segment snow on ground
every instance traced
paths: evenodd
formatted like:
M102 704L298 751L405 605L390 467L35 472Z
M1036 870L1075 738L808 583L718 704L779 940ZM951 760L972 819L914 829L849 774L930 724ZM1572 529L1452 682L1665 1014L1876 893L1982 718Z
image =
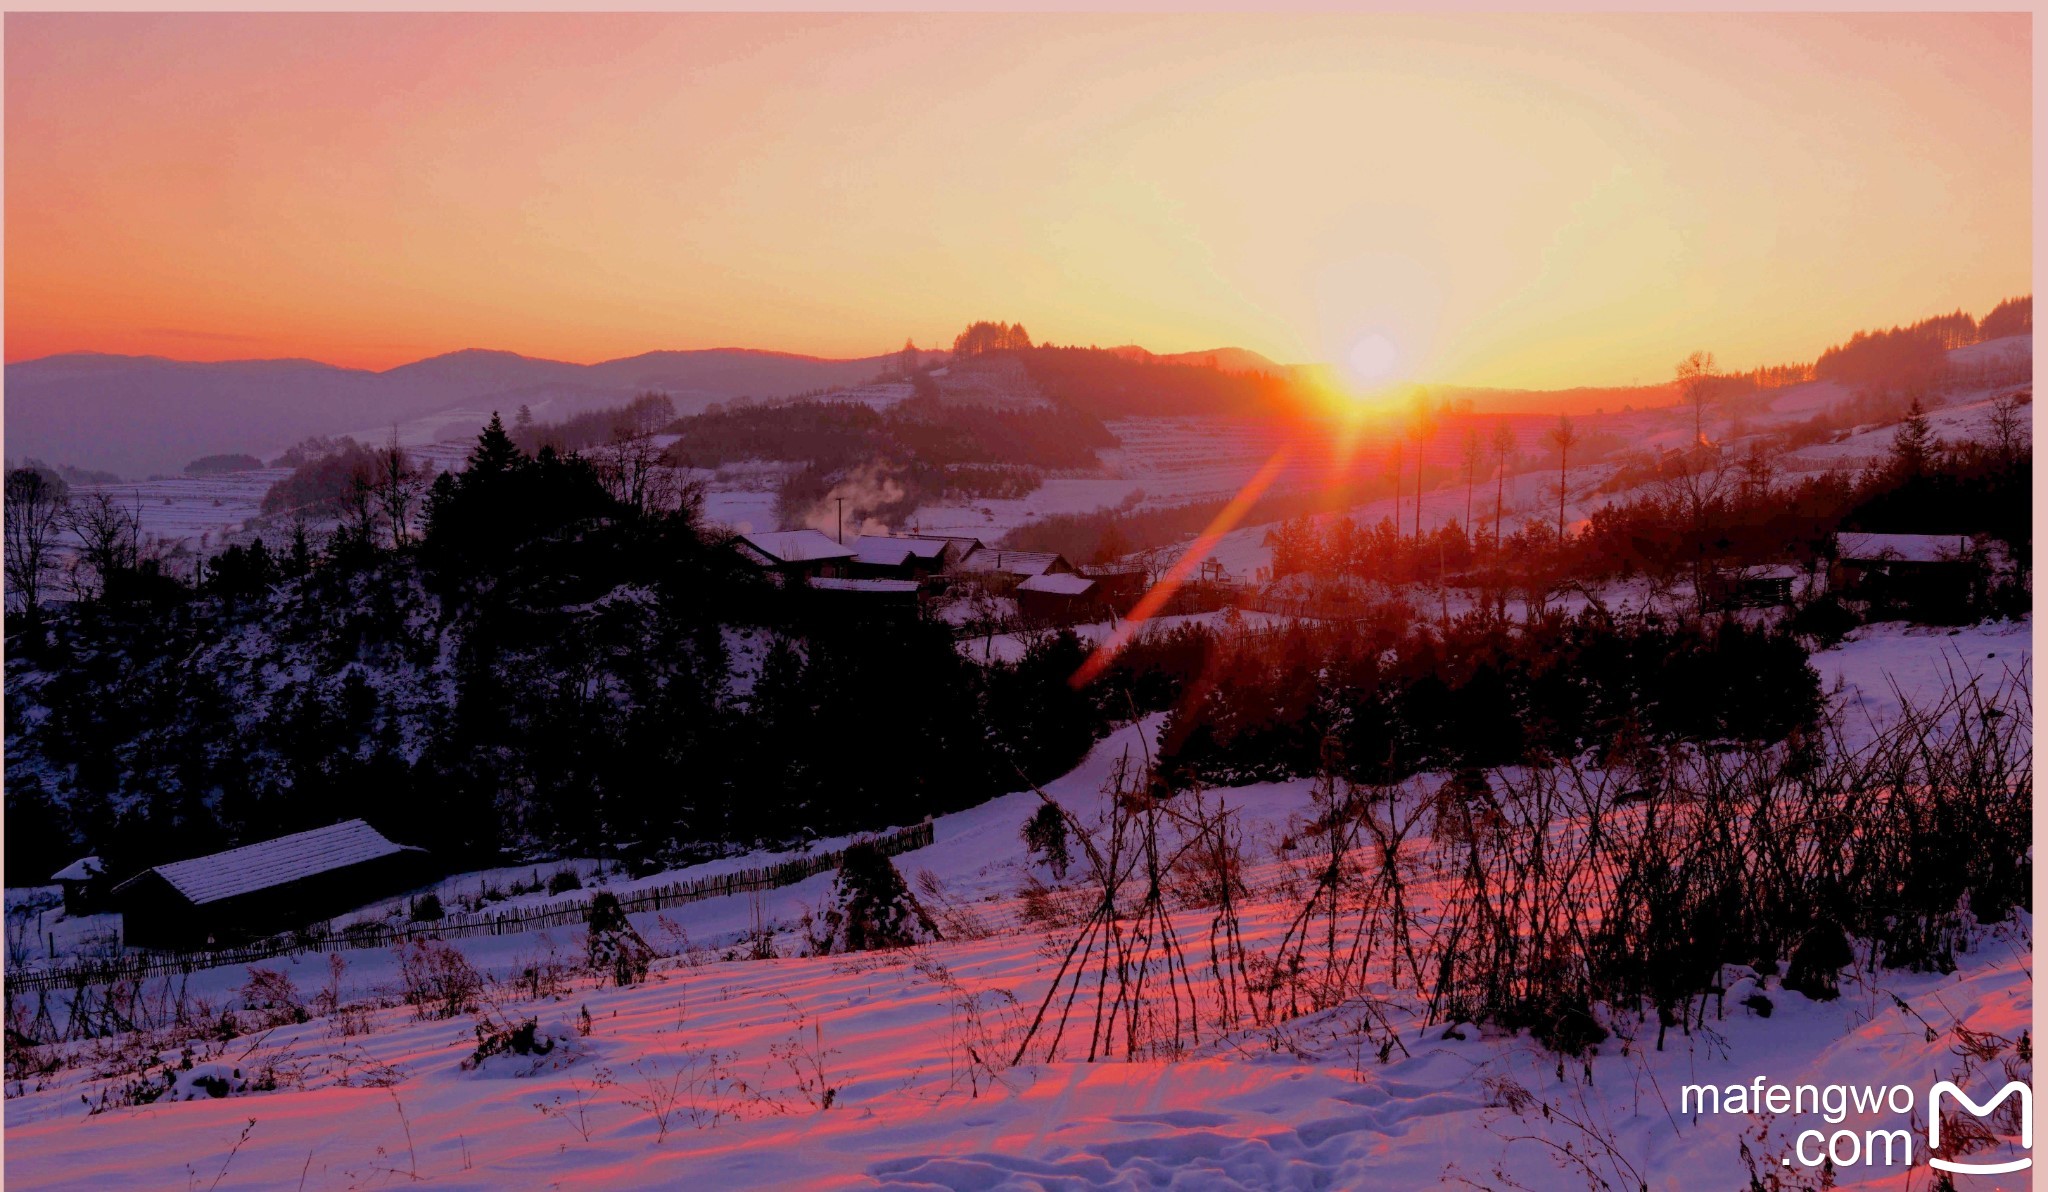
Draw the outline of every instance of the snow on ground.
M1989 693L2008 683L2031 688L2031 620L1989 622L1961 628L1913 627L1896 622L1859 626L1842 643L1813 655L1812 663L1821 678L1823 691L1836 693L1845 731L1855 735L1874 735L1899 718L1903 699L1922 703L1934 693L1974 681Z
M204 476L166 476L138 482L79 487L72 492L75 500L94 493L104 493L137 515L142 539L170 546L178 544L208 553L220 548L261 516L262 499L272 485L290 474L290 468L268 468Z
M1781 1115L1686 1113L1681 1085L1767 1082L1906 1086L1923 1104L1930 1081L1963 1068L1951 1026L2002 1036L2002 1060L2031 1018L2031 920L1987 934L1950 975L1885 972L1847 977L1841 1000L1815 1003L1762 982L1772 1013L1742 1004L1740 983L1703 1028L1654 1048L1654 1024L1611 1023L1621 1034L1584 1065L1496 1031L1428 1027L1390 1001L1397 1042L1382 1059L1351 1004L1276 1027L1209 1036L1176 1061L1003 1063L1056 968L1064 935L1026 924L1017 894L1027 875L1049 876L1023 853L1018 831L1039 795L1020 791L938 820L933 845L896 860L952 930L948 942L858 957L798 957L788 927L825 897L830 874L760 896L706 900L633 920L670 958L636 988L597 988L584 979L559 998L525 1002L500 989L499 1019L532 1016L557 1042L545 1057L500 1056L472 1072L473 1018L416 1021L404 1006L373 1011L364 1034L320 1018L207 1049L181 1085L203 1094L202 1074L230 1095L85 1112L109 1081L74 1068L28 1090L9 1089L6 1160L13 1187L78 1189L135 1186L346 1188L427 1181L438 1187L948 1188L1267 1188L1578 1187L1735 1188L1757 1174L1817 1181L1818 1171L1784 1169L1803 1129L1909 1129L1924 1160L1923 1114ZM1938 631L1869 626L1815 660L1830 683L1880 716L1890 677L1920 689L1952 667L1975 674L2026 673L2029 624ZM1258 890L1287 868L1275 846L1311 809L1309 783L1285 781L1210 793L1238 810ZM1044 793L1089 821L1105 804L1104 786L1121 759L1141 760L1160 717L1120 729ZM504 977L551 951L576 955L576 930L456 941L474 963ZM346 952L343 998L368 996L395 979L388 953ZM722 960L760 919L781 929L774 961ZM1246 912L1247 935L1270 945L1292 903L1262 897ZM1906 1167L1847 1166L1834 1174L1840 1185L1907 1187ZM221 999L247 975L229 968L192 974L187 992ZM308 996L328 978L325 957L276 961ZM1208 911L1176 915L1184 939L1203 938ZM1983 1096L1995 1058L1966 1087ZM242 1092L268 1072L278 1091ZM1962 1189L2007 1185L1963 1178Z

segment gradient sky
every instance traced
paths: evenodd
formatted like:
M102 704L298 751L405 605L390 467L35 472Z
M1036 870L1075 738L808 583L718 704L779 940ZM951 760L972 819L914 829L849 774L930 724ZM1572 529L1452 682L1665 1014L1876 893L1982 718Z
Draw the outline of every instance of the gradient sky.
M373 368L469 346L589 362L659 348L752 346L843 357L946 342L970 318L1021 320L1040 340L1190 350L1234 343L1285 361L1345 360L1361 341L1383 336L1405 377L1464 384L1538 386L1663 380L1683 352L1704 346L1732 366L1808 358L1846 331L1960 307L1976 313L2030 288L2030 19L2027 15L1720 16L814 16L6 15L6 359L82 349L203 359L298 356Z

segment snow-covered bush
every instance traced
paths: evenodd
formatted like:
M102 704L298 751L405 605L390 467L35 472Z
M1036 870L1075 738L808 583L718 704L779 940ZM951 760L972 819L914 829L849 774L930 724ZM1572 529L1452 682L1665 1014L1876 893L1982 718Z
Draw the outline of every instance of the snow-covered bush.
M823 910L806 916L803 925L813 953L819 955L900 947L940 938L937 925L912 893L889 857L877 846L863 840L847 847Z
M1058 805L1044 801L1024 823L1021 834L1028 850L1051 870L1056 879L1063 879L1071 860L1068 844L1068 828L1064 814Z
M502 1021L487 1013L479 1017L474 1027L477 1042L472 1054L459 1063L462 1070L490 1076L523 1077L564 1067L581 1059L588 1045L580 1043L577 1030L567 1019L558 1016L545 1023L535 1016L513 1021Z
M601 891L592 900L587 941L587 963L594 972L611 976L618 986L630 985L645 977L654 955L653 950L631 925L617 897L609 891Z

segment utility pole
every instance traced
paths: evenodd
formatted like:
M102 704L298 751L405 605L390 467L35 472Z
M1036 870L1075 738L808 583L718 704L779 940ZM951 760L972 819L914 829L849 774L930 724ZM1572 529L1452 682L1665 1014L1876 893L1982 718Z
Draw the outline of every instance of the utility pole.
M844 506L845 496L836 497L838 508L838 523L837 540L840 545L843 545Z

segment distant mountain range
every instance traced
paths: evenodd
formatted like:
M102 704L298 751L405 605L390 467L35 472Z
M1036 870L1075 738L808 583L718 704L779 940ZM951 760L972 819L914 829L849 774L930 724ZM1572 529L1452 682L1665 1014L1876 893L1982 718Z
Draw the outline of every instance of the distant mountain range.
M11 462L27 458L114 472L126 478L177 472L193 458L227 451L269 455L312 434L365 433L445 412L451 417L500 408L508 419L521 403L552 413L609 404L651 389L669 393L683 412L717 401L746 396L769 399L860 384L897 363L897 354L842 360L747 349L657 351L588 366L497 351L463 350L375 372L297 359L197 363L154 357L69 353L5 366L5 455Z

